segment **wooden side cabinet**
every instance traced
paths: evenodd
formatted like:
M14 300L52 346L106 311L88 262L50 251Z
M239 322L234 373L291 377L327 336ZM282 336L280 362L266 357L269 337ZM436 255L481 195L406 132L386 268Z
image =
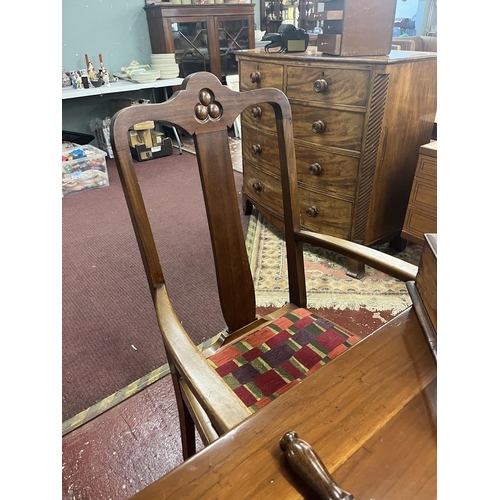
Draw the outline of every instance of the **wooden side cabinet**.
M424 233L437 233L437 152L438 142L434 141L420 147L418 161L404 223L401 235L403 238L420 245L424 245Z

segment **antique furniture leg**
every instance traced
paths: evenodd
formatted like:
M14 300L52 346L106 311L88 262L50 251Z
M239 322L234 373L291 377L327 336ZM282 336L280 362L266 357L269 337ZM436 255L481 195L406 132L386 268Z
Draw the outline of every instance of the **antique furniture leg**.
M365 265L362 263L353 259L348 258L348 261L346 273L347 275L357 279L361 279L364 277L365 273Z

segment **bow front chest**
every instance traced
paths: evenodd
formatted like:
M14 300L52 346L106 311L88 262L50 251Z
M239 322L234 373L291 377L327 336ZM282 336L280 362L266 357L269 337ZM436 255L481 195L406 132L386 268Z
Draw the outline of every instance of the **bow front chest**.
M365 57L333 57L316 51L316 47L311 47L304 53L267 54L263 49L240 51L237 55L241 91L264 87L274 87L284 91L291 103L301 207L301 224L306 229L370 245L399 239L404 220L420 147L430 141L437 104L437 53L393 51L387 56ZM275 226L282 228L283 210L277 193L281 188L276 146L276 130L272 124L274 112L269 105L263 103L242 113L243 199L246 212L250 213L253 204Z

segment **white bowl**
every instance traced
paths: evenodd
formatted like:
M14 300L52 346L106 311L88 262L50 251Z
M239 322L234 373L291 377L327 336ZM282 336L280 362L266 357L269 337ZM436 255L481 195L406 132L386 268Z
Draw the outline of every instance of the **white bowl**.
M132 78L141 77L141 78L145 77L149 78L153 77L157 77L160 75L160 71L156 69L149 70L145 70L144 69L140 70L135 70L130 72L130 77Z
M154 74L140 74L140 73L132 75L129 77L134 81L135 81L139 83L148 83L153 82L160 78L162 73L158 72Z

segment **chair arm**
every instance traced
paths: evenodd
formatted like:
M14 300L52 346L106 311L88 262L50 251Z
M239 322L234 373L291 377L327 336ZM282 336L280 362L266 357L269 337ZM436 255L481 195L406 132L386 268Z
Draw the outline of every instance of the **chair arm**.
M246 418L251 414L248 409L220 377L208 364L206 360L186 332L174 311L164 284L155 290L155 306L158 322L168 354L168 361L174 364L178 373L185 381L198 399L200 404L210 417L219 435L226 433Z
M415 280L419 267L406 262L400 259L363 245L335 237L303 230L295 231L295 236L296 240L333 251L345 256L361 262L404 282Z

